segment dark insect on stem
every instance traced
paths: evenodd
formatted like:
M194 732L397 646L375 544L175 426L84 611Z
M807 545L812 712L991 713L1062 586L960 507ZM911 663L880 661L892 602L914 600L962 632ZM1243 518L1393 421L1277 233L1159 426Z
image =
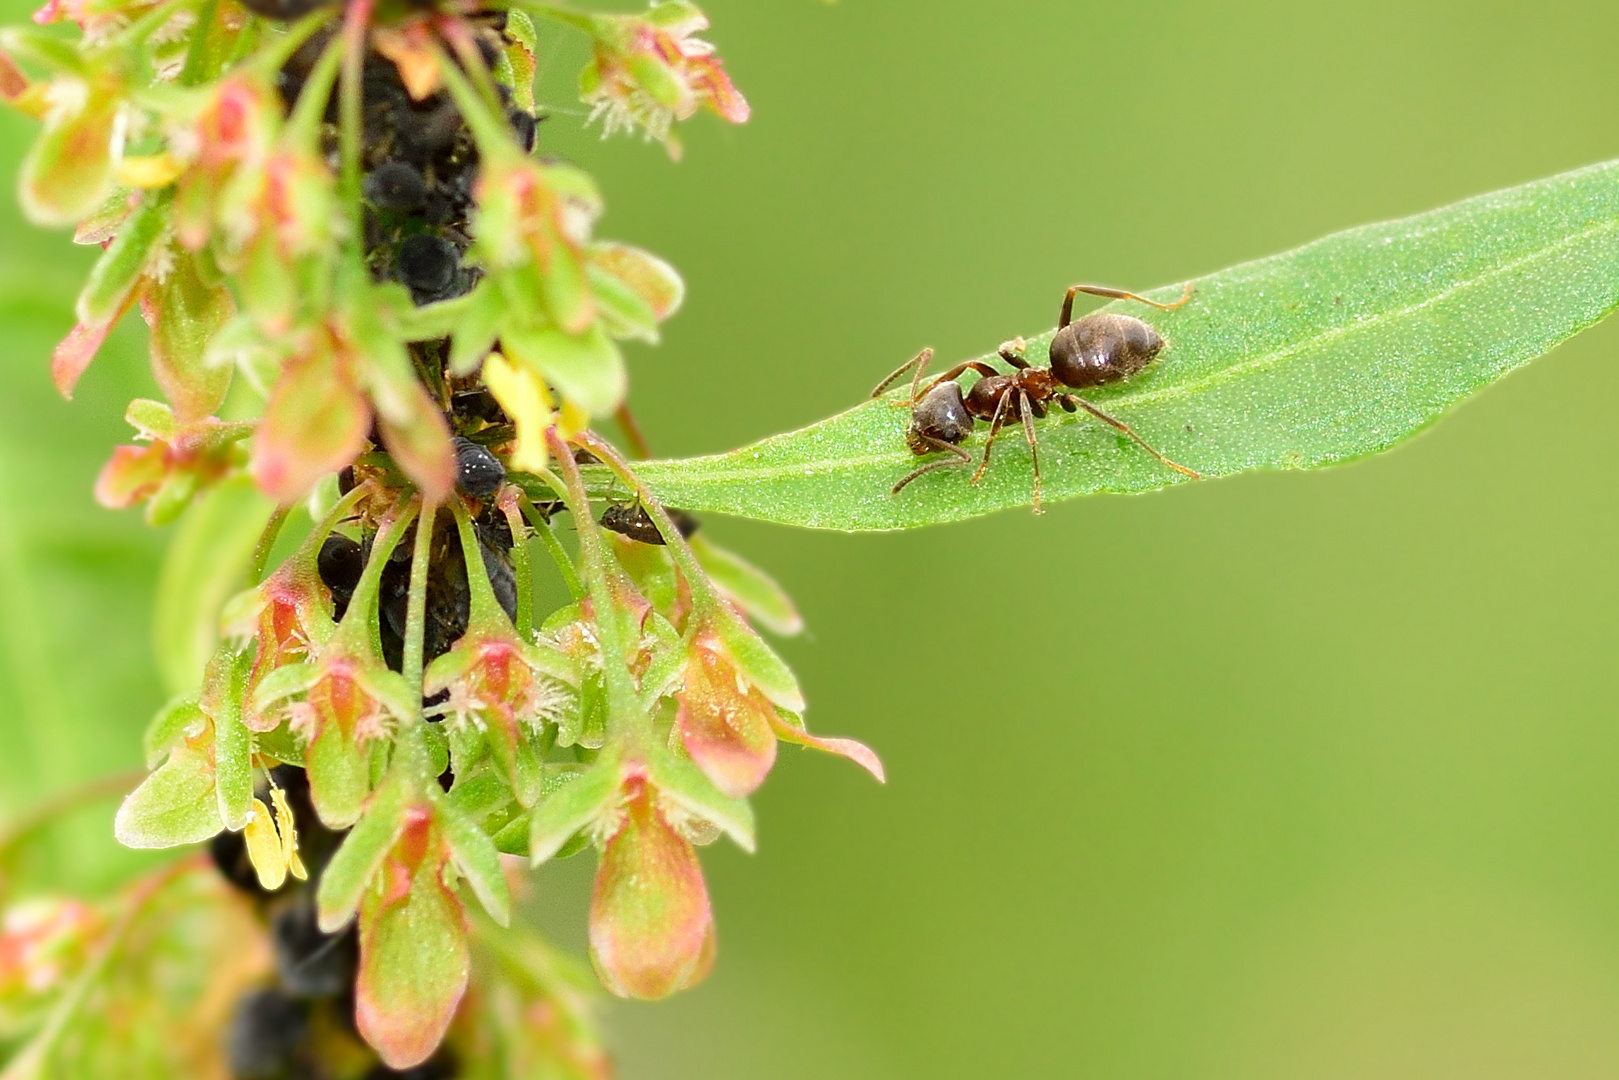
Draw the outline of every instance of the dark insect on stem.
M629 505L610 505L603 512L599 521L602 527L639 542L654 545L664 545L666 541L643 506L638 503ZM666 511L683 537L690 537L699 529L700 523L694 515L674 507L665 507Z
M495 494L505 482L506 471L499 459L488 449L464 437L456 437L454 442L457 459L457 485L467 494L480 499L486 499Z
M982 458L970 481L976 485L986 471L995 441L1006 424L1020 419L1031 454L1034 476L1033 507L1040 514L1042 493L1035 420L1044 418L1052 404L1072 413L1082 409L1130 438L1160 463L1197 480L1200 474L1165 457L1122 421L1070 391L1118 382L1139 372L1161 352L1164 342L1154 329L1136 317L1099 311L1072 321L1073 298L1078 293L1138 301L1168 311L1187 303L1193 288L1188 284L1181 299L1166 305L1126 291L1078 284L1066 291L1057 332L1050 345L1048 367L1034 367L1022 355L1025 346L1021 338L1002 344L998 355L1015 370L1004 374L982 361L962 361L920 389L922 376L933 355L928 348L886 377L872 392L874 399L909 372L913 372L910 399L912 418L906 433L907 444L917 456L943 451L953 456L917 467L897 482L890 493L896 494L917 478L935 470L971 464L972 458L961 446L980 419L991 423ZM982 376L964 392L958 379L969 370Z

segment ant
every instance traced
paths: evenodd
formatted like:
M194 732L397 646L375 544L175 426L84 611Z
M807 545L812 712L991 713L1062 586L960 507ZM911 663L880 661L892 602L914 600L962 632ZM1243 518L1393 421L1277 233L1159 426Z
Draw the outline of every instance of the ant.
M1193 289L1189 282L1180 300L1165 305L1130 292L1097 286L1075 285L1065 294L1056 335L1050 343L1048 367L1034 367L1022 356L1026 343L1020 338L1002 344L997 355L1016 370L1004 375L982 361L964 361L944 372L919 393L921 378L934 353L928 348L886 377L871 393L874 399L914 368L909 402L913 415L905 439L915 455L946 451L954 457L920 466L901 479L890 492L895 495L920 476L939 469L970 464L973 458L960 446L972 432L976 418L991 422L982 458L970 481L976 485L988 467L992 447L1003 426L1016 414L1021 420L1034 468L1034 511L1041 514L1041 482L1034 419L1044 418L1053 403L1071 414L1081 408L1129 437L1162 464L1197 480L1201 475L1163 456L1123 422L1070 391L1120 381L1140 371L1158 355L1165 343L1153 328L1134 316L1099 311L1072 321L1072 304L1077 293L1138 301L1163 310L1177 309L1189 300ZM963 394L958 379L969 369L982 376Z

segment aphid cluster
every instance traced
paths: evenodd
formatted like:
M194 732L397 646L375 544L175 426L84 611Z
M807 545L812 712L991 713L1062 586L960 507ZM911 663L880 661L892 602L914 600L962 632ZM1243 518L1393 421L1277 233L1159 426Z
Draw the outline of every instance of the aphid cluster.
M417 99L410 94L394 62L373 51L366 56L362 82L363 153L366 245L371 273L376 280L397 280L408 288L418 305L465 295L477 281L477 271L461 262L471 242L468 229L480 159L472 135L457 107L443 88ZM281 70L277 86L290 110L335 30L329 29L306 42ZM493 69L499 58L505 13L480 15L474 39L484 65ZM497 84L511 127L525 152L534 149L537 117L513 104L510 88ZM326 121L336 124L340 99L334 94L328 103Z
M964 361L947 370L921 390L920 383L933 351L927 348L889 375L871 393L875 399L908 372L913 372L909 404L913 411L905 439L915 455L946 452L952 457L918 466L893 486L893 495L929 471L970 464L973 458L960 446L971 434L977 419L991 424L981 460L970 481L976 484L988 467L992 448L1004 425L1016 418L1021 422L1033 463L1035 512L1041 511L1041 477L1034 420L1044 418L1052 404L1072 413L1082 409L1121 432L1164 465L1196 479L1199 474L1163 456L1123 422L1073 392L1123 380L1143 370L1165 346L1158 333L1140 319L1117 313L1097 312L1072 321L1072 304L1077 293L1137 301L1167 311L1185 304L1193 292L1189 283L1180 301L1165 305L1126 291L1078 284L1066 292L1046 368L1033 366L1022 356L1025 346L1021 338L1002 344L998 356L1015 370L1006 374L981 361ZM981 377L964 392L958 380L970 370Z
M243 834L223 831L212 844L213 857L228 880L254 897L269 926L276 964L275 980L238 1001L226 1034L226 1052L234 1080L323 1079L334 1038L363 1046L354 1027L354 988L358 946L354 925L332 936L317 927L314 900L321 869L344 835L324 827L311 805L304 770L280 765L270 775L287 796L311 880L294 888L266 893L247 857ZM476 146L460 113L442 90L417 100L409 95L393 61L369 51L363 77L365 235L368 264L373 279L399 281L419 305L462 295L476 283L478 271L463 264L479 162ZM474 530L492 591L509 617L517 610L517 587L510 554L515 541L509 523L490 501L506 481L506 467L489 448L511 441L512 423L477 378L455 379L446 370L449 339L411 345L412 359L425 384L435 393L455 436L458 489L475 512ZM470 612L467 561L452 514L442 508L432 522L423 664L447 652L466 633ZM363 512L324 539L317 570L331 597L334 619L342 620L369 559L377 530ZM402 669L415 525L383 568L378 622L384 659L395 672ZM280 71L279 90L289 110L334 31L329 28L308 40ZM451 1054L443 1049L426 1063L400 1073L377 1063L365 1079L451 1080L459 1071ZM494 67L504 12L481 17L476 41L486 65ZM390 483L386 460L344 469L338 486L344 495L369 478ZM532 150L537 118L510 104L510 91L502 85L511 124L524 148ZM273 17L294 17L318 6L297 1L269 5L260 0L253 8ZM334 155L338 100L334 94L325 116ZM381 436L373 429L370 447L381 450Z

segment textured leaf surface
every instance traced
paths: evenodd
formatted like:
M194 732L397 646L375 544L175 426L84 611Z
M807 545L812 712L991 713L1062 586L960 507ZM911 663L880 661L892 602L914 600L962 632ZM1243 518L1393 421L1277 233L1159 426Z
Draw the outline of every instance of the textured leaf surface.
M1160 332L1168 346L1145 372L1088 395L1167 455L1211 478L1262 468L1308 468L1337 463L1389 448L1423 428L1456 402L1599 320L1619 305L1619 161L1493 193L1413 217L1338 233L1296 250L1196 279L1190 303L1175 311L1158 311L1130 301L1108 307L1143 318ZM888 490L917 463L903 439L909 411L891 404L908 396L903 385L881 401L867 402L820 423L722 455L642 464L638 471L662 500L680 507L830 529L892 529L966 518L1032 502L1030 455L1018 429L1003 431L989 471L975 488L966 469L939 470L892 497ZM1037 422L1046 501L1100 492L1138 492L1192 481L1170 470L1090 416L1059 413ZM1053 329L1029 339L1028 358L1043 363ZM904 357L873 359L873 383ZM981 453L987 426L981 423L966 448ZM1178 284L1148 294L1163 302L1180 296Z

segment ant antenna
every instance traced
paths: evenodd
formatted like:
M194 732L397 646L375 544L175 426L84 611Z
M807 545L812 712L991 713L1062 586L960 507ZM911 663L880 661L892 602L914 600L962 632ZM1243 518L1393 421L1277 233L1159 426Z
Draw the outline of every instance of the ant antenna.
M916 369L912 382L912 402L916 397L916 387L933 355L932 348L924 348L921 352L891 373L874 388L870 395L873 399L878 397L914 367Z
M1068 289L1062 306L1058 329L1062 329L1070 324L1073 301L1076 294L1081 292L1105 298L1137 301L1162 310L1173 310L1187 303L1193 291L1192 283L1188 282L1180 299L1172 303L1161 303L1128 291L1093 285L1074 285Z

